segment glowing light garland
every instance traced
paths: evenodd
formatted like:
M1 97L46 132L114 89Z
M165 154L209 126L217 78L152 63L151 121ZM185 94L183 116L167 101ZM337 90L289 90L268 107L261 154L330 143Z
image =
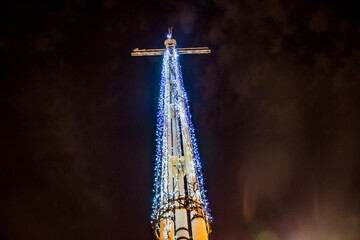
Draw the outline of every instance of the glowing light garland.
M194 165L195 171L195 179L198 189L192 188L188 185L190 192L190 197L199 201L202 206L202 210L205 217L208 221L212 221L205 190L201 163L197 143L195 136L195 130L191 119L191 115L187 95L184 87L180 64L179 65L178 54L176 48L167 48L164 53L162 71L162 75L160 83L160 92L157 119L155 169L154 168L155 175L153 193L154 193L153 206L152 204L153 211L151 216L152 222L160 216L161 212L169 208L172 200L176 197L175 187L171 190L169 186L171 179L169 173L171 170L170 155L168 145L169 136L168 133L170 130L168 124L171 117L170 109L172 108L175 115L176 123L176 129L174 129L177 140L177 156L180 158L178 164L181 164L181 159L185 156L184 152L190 152ZM187 139L185 132L189 130L190 139ZM180 141L188 141L183 143L183 148L182 150ZM167 225L167 231L171 227ZM184 140L180 140L182 135ZM170 97L172 101L170 104ZM175 151L173 148L171 151Z

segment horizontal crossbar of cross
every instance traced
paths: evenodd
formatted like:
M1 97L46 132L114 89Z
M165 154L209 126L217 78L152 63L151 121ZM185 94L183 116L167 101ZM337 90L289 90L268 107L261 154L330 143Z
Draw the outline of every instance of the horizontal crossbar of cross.
M166 49L141 49L135 48L131 54L131 56L152 56L163 55L165 50ZM178 55L179 54L207 54L211 53L211 50L207 47L197 47L193 48L177 48Z

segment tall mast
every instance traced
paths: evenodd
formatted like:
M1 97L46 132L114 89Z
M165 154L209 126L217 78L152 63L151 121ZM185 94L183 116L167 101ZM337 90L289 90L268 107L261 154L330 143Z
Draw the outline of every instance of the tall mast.
M131 56L142 56L163 55L163 61L162 76L160 86L159 108L158 112L157 131L157 147L155 169L154 196L152 220L154 235L161 240L179 240L183 239L204 240L208 240L208 235L211 231L209 223L211 219L206 198L201 166L195 135L190 113L187 95L184 88L181 70L180 71L179 54L201 54L210 53L208 47L176 49L176 41L172 36L172 28L170 28L164 43L165 49L134 50Z

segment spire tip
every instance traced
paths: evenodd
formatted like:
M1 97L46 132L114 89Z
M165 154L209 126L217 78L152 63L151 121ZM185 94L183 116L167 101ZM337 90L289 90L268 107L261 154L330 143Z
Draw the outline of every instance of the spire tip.
M169 27L168 30L167 38L170 39L172 38L172 29L173 31L172 27Z

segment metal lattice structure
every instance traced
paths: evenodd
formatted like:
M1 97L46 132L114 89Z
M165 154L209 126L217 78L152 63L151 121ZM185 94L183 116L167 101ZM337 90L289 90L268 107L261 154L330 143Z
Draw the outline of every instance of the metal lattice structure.
M171 239L185 239L204 240L208 239L208 235L211 231L209 223L211 219L205 192L201 164L196 141L194 128L192 123L188 100L184 87L179 60L179 54L203 54L210 53L208 47L176 49L176 40L172 38L172 30L169 29L168 39L165 40L165 49L134 50L131 56L144 56L163 55L163 61L162 76L160 86L159 108L157 118L157 143L155 169L154 194L152 220L152 224L155 236L160 240Z

